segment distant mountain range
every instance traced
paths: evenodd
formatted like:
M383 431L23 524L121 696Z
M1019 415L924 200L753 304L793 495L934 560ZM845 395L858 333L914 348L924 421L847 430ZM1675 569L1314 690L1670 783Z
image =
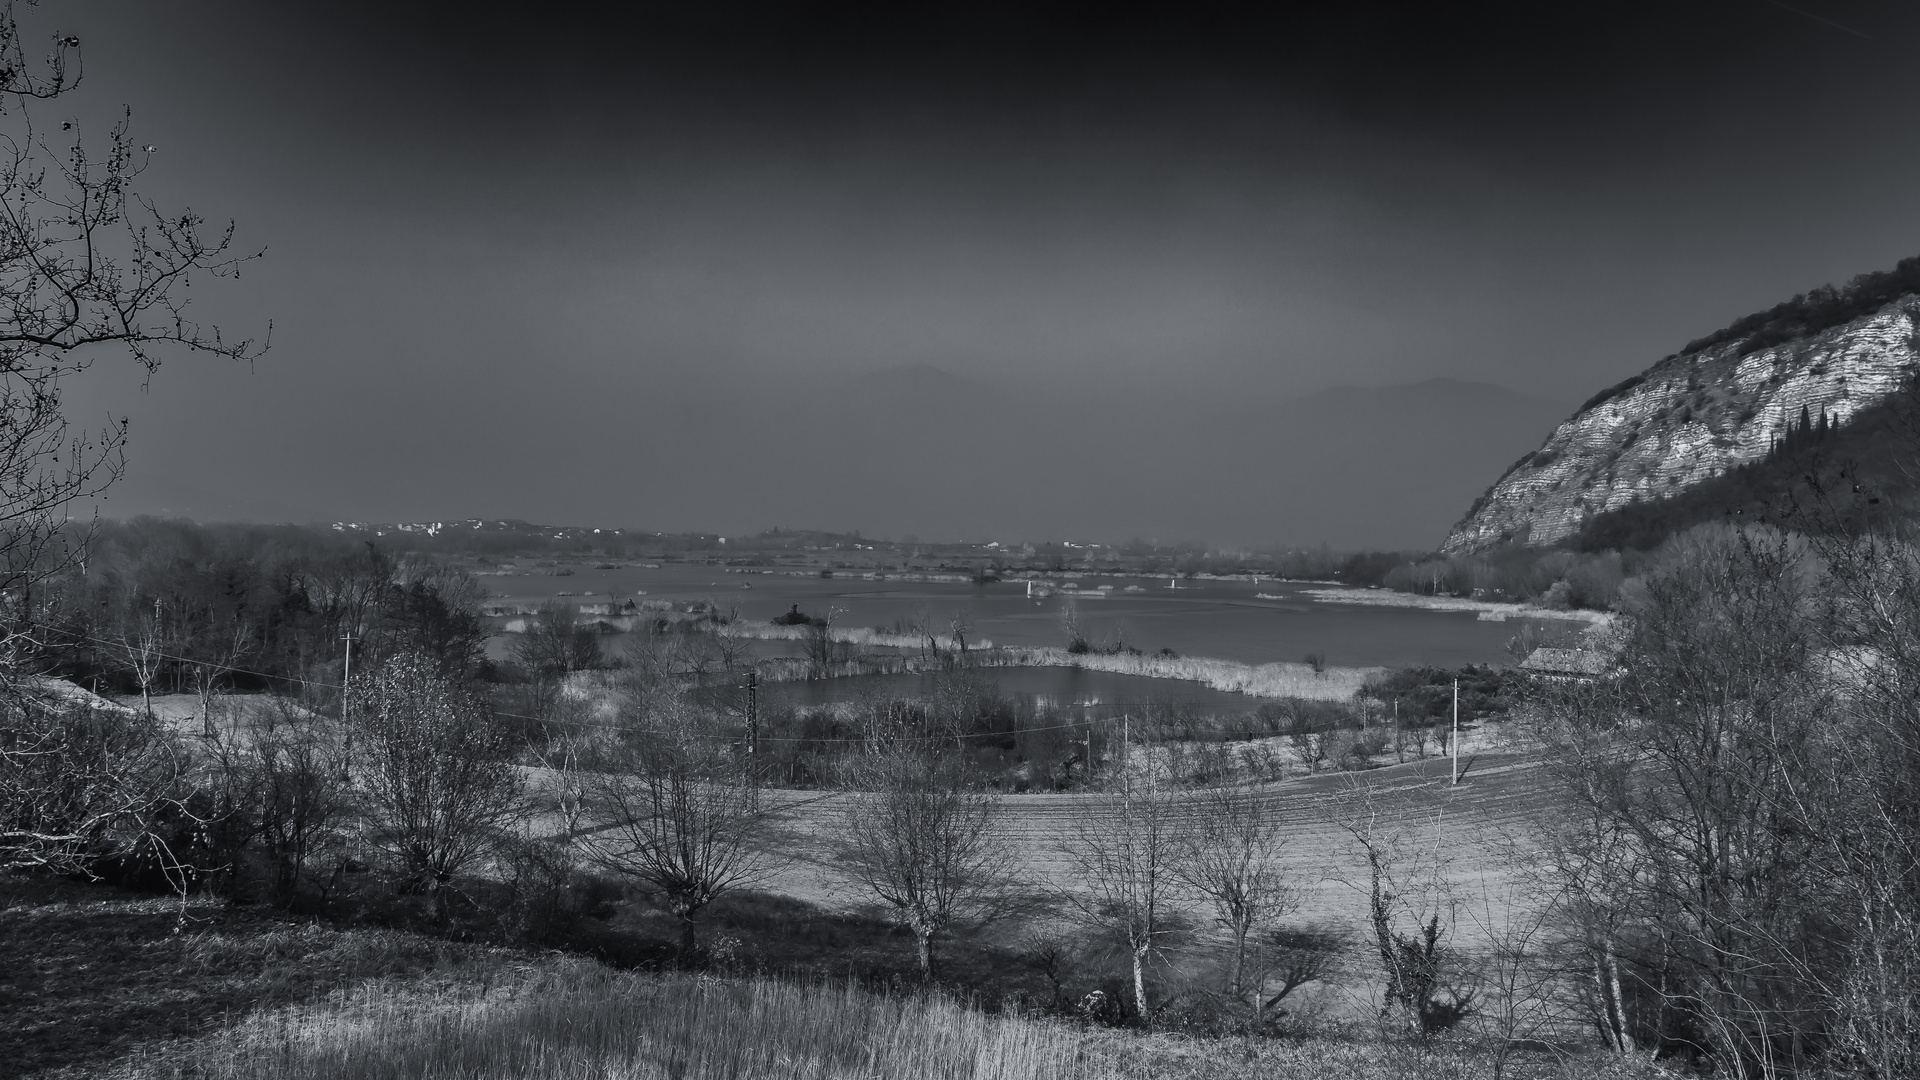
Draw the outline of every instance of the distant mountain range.
M1065 395L1012 381L983 382L929 366L912 366L796 389L771 401L746 395L725 409L725 434L715 438L706 413L667 416L650 441L678 457L698 455L699 466L647 477L662 506L694 505L707 496L700 477L725 476L729 498L752 508L755 526L858 527L868 534L933 538L1208 540L1215 543L1433 548L1485 478L1540 439L1568 407L1486 384L1443 379L1381 388L1342 387L1293 398L1253 399L1226 385L1206 404L1169 404L1103 386Z
M305 524L328 519L326 510L257 491L217 491L171 477L155 475L135 456L125 477L94 502L101 516L125 520L144 515L202 521L244 521Z
M1782 303L1691 343L1625 382L1601 391L1556 427L1542 445L1512 464L1453 527L1444 549L1456 553L1481 551L1507 543L1648 547L1675 529L1717 516L1760 517L1811 475L1810 470L1832 470L1844 456L1899 489L1912 483L1890 465L1896 426L1889 414L1920 362L1920 257L1887 271L1859 276L1843 288L1823 288Z
M1115 386L1062 394L1011 380L973 380L934 366L912 365L774 390L748 385L721 396L657 403L637 419L620 457L631 491L614 484L593 520L636 527L750 532L769 527L859 529L868 535L952 540L1147 539L1241 545L1328 543L1338 548L1432 548L1488 477L1541 439L1568 408L1493 385L1447 379L1375 388L1339 387L1295 397L1253 397L1225 385L1204 404L1171 404ZM344 517L341 508L302 504L288 492L216 492L141 472L140 460L102 507L111 516L157 513L207 520L318 521ZM536 437L503 429L496 438Z
M1445 379L1373 388L1340 386L1305 396L1251 400L1225 385L1210 404L1171 404L1097 385L1080 395L1045 391L1014 380L974 380L926 364L770 392L747 385L731 397L663 404L640 420L625 457L635 494L610 490L600 522L740 531L774 527L859 528L871 536L915 535L930 540L1085 538L1089 540L1204 540L1218 544L1331 544L1336 548L1432 548L1489 475L1539 440L1568 407L1481 382ZM211 521L333 521L341 511L243 492L212 492L176 479L146 475L135 469L101 507L109 518L151 513Z

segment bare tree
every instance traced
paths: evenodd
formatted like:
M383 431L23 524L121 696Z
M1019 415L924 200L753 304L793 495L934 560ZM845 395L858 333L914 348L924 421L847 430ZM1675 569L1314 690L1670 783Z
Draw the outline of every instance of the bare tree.
M895 920L913 932L921 975L929 981L936 977L935 943L961 921L987 918L1001 910L1007 898L1011 853L997 822L998 797L966 786L964 776L949 763L923 753L897 750L863 761L853 772L858 789L849 793L842 823L847 870L863 889L888 906Z
M1457 906L1439 810L1420 811L1400 793L1385 791L1358 779L1336 798L1328 811L1333 823L1347 833L1369 869L1365 881L1348 883L1366 893L1368 933L1383 976L1380 1015L1423 1040L1455 1026L1474 1012L1479 974L1471 961L1452 945Z
M0 867L12 869L42 867L64 873L89 873L98 859L148 851L173 878L184 868L152 827L163 809L187 813L182 797L183 755L171 733L149 715L113 707L94 708L22 680L0 690L0 846Z
M772 867L772 856L760 843L768 819L728 741L712 729L711 718L681 694L661 694L630 719L637 722L618 768L602 774L588 789L588 812L594 833L584 844L585 855L599 866L637 881L681 924L681 950L690 955L697 947L696 916L720 895L759 882Z
M1389 846L1365 840L1370 874L1369 920L1384 975L1383 1016L1400 1010L1423 1038L1454 1027L1474 1010L1475 989L1450 978L1451 949L1442 943L1452 932L1439 905L1419 902L1403 893L1393 877L1394 856ZM1410 934L1401 927L1409 915L1414 929Z
M311 862L334 839L350 808L350 795L342 778L341 748L326 723L288 698L274 698L268 705L264 722L251 741L251 767L256 774L258 829L269 864L271 893L278 904L292 905Z
M1834 802L1821 835L1829 848L1835 911L1844 911L1849 930L1843 962L1824 980L1836 1017L1835 1044L1874 1077L1920 1075L1920 519L1913 514L1913 501L1844 461L1831 483L1822 484L1817 461L1809 471L1816 483L1794 517L1826 570L1817 586L1826 599L1817 626L1844 705L1826 717L1829 741L1845 750L1827 757L1830 776L1821 786ZM1898 442L1887 456L1911 493L1920 477L1920 381L1914 378L1890 400Z
M152 689L168 659L167 650L173 641L167 632L161 603L156 599L153 613L149 616L142 606L131 632L121 637L120 644L141 691L144 712L152 717Z
M1646 895L1646 861L1631 828L1605 810L1610 800L1602 792L1618 775L1618 762L1607 744L1575 739L1560 742L1562 780L1585 790L1585 796L1571 801L1540 824L1543 857L1527 860L1522 870L1533 883L1535 908L1556 916L1585 983L1579 996L1589 1004L1590 1017L1608 1049L1624 1055L1637 1048L1636 1028L1626 996L1622 952L1631 948L1639 900ZM1577 684L1557 687L1551 699L1562 722L1596 708L1611 712L1609 695ZM1660 1022L1656 1016L1640 1024L1640 1033L1657 1039Z
M1530 894L1525 884L1498 889L1483 878L1479 892L1463 905L1465 916L1488 944L1480 959L1479 993L1470 1019L1486 1044L1494 1080L1504 1080L1517 1048L1563 1018L1558 984L1563 972L1552 945L1552 926L1556 905Z
M750 639L743 634L738 603L730 604L723 608L716 603L709 603L712 614L711 637L719 660L726 675L731 676L742 664L750 663Z
M1700 532L1675 546L1673 564L1649 576L1631 607L1623 677L1559 709L1566 725L1554 749L1567 821L1560 834L1566 870L1610 984L1603 992L1615 1045L1630 1024L1648 1040L1688 1046L1737 1076L1774 1076L1804 1070L1820 1052L1834 1019L1830 976L1845 967L1842 939L1823 913L1842 904L1848 876L1834 860L1833 836L1860 833L1848 819L1848 771L1827 763L1836 708L1813 628L1819 594L1801 541L1765 529ZM1651 1002L1650 1016L1621 1018L1626 999L1637 995Z
M368 678L350 687L358 776L370 818L370 842L399 861L407 888L432 894L443 913L451 880L485 851L497 834L521 810L520 783L508 757L510 747L486 700L441 672L437 658L409 650L388 660Z
M1298 891L1278 859L1286 839L1279 819L1245 792L1227 788L1206 789L1189 801L1195 822L1172 869L1177 879L1212 909L1216 922L1232 940L1226 992L1234 1001L1249 1005L1256 1022L1280 999L1266 1000L1264 986L1248 979L1249 953L1258 947L1257 932L1275 927L1280 919L1298 905ZM1297 985L1290 982L1282 987L1281 998Z
M581 625L577 606L554 598L542 604L535 616L528 621L525 632L514 641L512 650L515 660L529 671L538 674L561 675L597 668L604 664L596 628Z
M0 4L0 861L85 871L95 858L149 846L176 885L186 880L152 823L162 805L186 821L193 817L175 788L182 774L177 745L152 719L46 698L27 664L41 646L42 585L80 558L88 538L67 528L71 503L104 492L122 473L128 429L123 419L94 432L73 431L63 408L63 386L109 349L123 349L148 378L168 351L248 360L264 351L249 340L231 341L189 317L185 289L193 277L233 277L245 260L230 253L233 227L213 228L193 212L164 212L137 191L137 182L157 150L134 140L126 115L96 139L74 118L43 126L33 118L35 103L60 99L80 82L80 40L70 35L50 36L44 57L32 61L12 3Z
M1078 888L1066 890L1065 897L1082 915L1125 947L1129 956L1135 1008L1143 1021L1153 1016L1146 982L1146 968L1183 928L1172 905L1178 883L1175 871L1184 845L1177 801L1158 788L1149 769L1145 783L1138 786L1123 765L1121 791L1092 800L1069 834L1064 852Z
M831 606L824 617L817 617L807 623L803 631L802 646L809 663L809 678L830 678L838 666L846 662L852 655L852 645L835 635L833 625L846 610L837 606Z
M1065 647L1071 653L1086 653L1090 648L1084 627L1081 622L1076 598L1071 593L1062 593L1059 618L1062 635L1066 643Z
M920 641L920 653L922 661L929 661L941 655L933 617L930 606L924 603L915 606L907 621L907 630Z
M970 614L965 609L956 609L950 614L948 622L949 635L958 661L964 664L968 655L967 635L972 632L973 626Z
M166 349L246 360L263 351L251 340L231 341L189 317L185 288L193 277L234 277L245 260L232 254L233 227L211 228L196 214L165 212L137 192L137 182L157 151L136 141L124 116L97 139L88 140L85 125L68 118L56 126L36 123L32 104L63 97L79 83L79 39L54 36L43 59L32 62L13 4L0 7L0 592L6 655L17 654L16 636L33 637L34 587L68 562L78 547L57 545L69 503L101 492L121 474L128 428L123 420L97 432L73 433L63 410L62 385L90 365L102 348L121 347L150 376Z
M209 634L209 642L200 650L201 658L193 664L194 685L201 702L204 737L214 738L213 700L223 681L236 671L255 645L252 629L245 619L236 615L224 629L224 633Z

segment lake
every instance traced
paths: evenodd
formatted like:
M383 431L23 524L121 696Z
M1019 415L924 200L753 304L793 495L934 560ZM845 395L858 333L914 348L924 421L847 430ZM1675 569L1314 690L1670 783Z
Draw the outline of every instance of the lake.
M1181 580L1171 589L1167 578L1088 576L1077 579L1082 595L1075 600L1063 592L1031 598L1024 580L992 583L869 580L841 570L832 578L792 572L740 573L713 566L668 563L597 569L590 564L570 566L571 576L556 577L552 569L481 578L499 603L532 606L557 595L582 603L629 599L710 600L749 619L768 620L796 606L813 616L835 611L836 626L885 628L927 618L942 632L956 614L969 624L968 637L1005 645L1064 645L1063 614L1071 604L1086 638L1097 646L1117 640L1150 653L1167 647L1184 656L1214 657L1246 663L1299 662L1311 652L1338 666L1458 665L1512 662L1505 649L1523 621L1482 621L1472 613L1328 603L1304 595L1314 585L1267 580ZM769 642L775 654L799 654L797 642ZM624 648L617 635L606 643L610 655ZM1088 595L1104 584L1113 588L1096 598Z

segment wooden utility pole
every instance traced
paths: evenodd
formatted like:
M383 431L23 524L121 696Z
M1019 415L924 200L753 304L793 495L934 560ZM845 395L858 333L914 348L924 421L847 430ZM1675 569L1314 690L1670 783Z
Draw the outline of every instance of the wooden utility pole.
M747 694L747 761L750 789L754 803L757 807L759 781L757 759L758 726L757 703L757 669L748 672L746 688Z
M349 721L350 695L351 651L353 636L350 629L345 636L345 654L342 689L342 730L344 742L341 779L343 783L350 780L352 730Z
M1452 758L1452 775L1451 784L1457 785L1459 778L1459 682L1457 678L1453 681L1452 728L1451 742Z

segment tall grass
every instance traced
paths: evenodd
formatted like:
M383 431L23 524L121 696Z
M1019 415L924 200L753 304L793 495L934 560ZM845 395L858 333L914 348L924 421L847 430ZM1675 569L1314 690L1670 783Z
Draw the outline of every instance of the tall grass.
M1052 1023L990 1016L940 997L882 997L847 986L805 985L767 980L726 981L687 975L644 977L580 964L512 988L472 991L457 1000L416 991L372 988L326 1005L264 1014L235 1024L198 1051L191 1065L136 1071L134 1075L272 1080L549 1080L674 1077L680 1080L830 1080L898 1077L931 1080L1021 1080L1084 1075L1075 1034Z
M1255 696L1334 701L1349 700L1372 677L1387 671L1378 667L1327 667L1317 673L1310 665L1282 662L1254 665L1212 658L1180 657L1153 654L1101 653L1072 654L1062 649L1047 647L1008 647L995 652L1007 666L1075 666L1090 670L1146 677L1197 682L1217 690Z

